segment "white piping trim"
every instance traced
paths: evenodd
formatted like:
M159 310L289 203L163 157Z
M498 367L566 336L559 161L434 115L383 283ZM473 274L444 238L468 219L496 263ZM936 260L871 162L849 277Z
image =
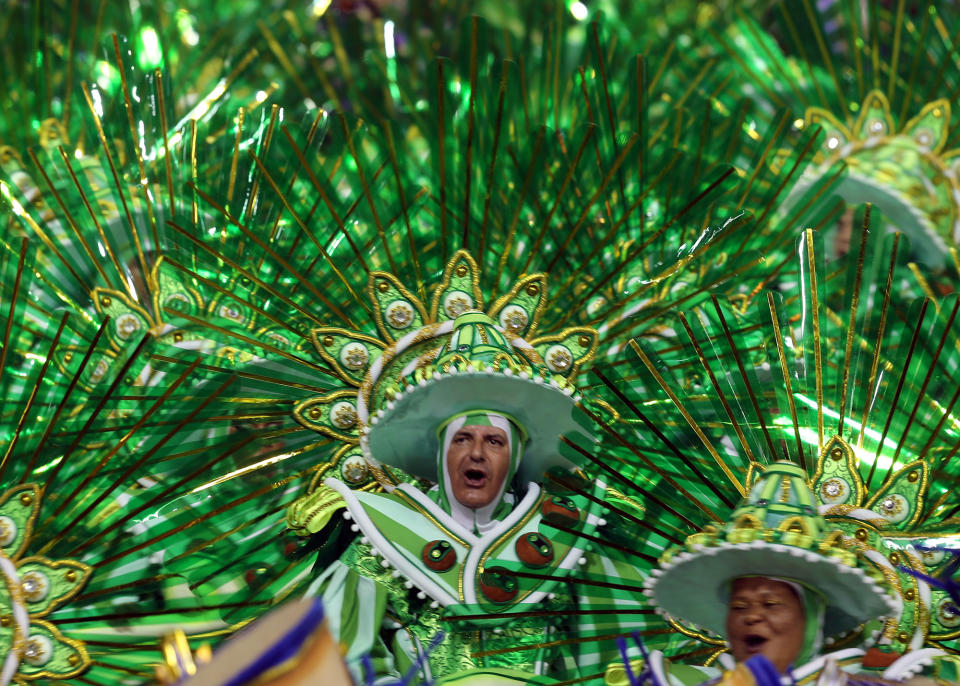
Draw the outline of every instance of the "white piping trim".
M481 539L463 526L435 503L424 493L410 484L404 482L398 485L396 489L406 494L414 500L447 528L459 537L465 540L472 548L481 545Z
M872 562L897 574L897 571L886 557L881 553L872 549L865 550L863 555ZM903 611L903 600L899 593L894 596L889 596L894 602L896 607L892 609L891 616L900 616Z
M649 666L653 674L657 677L661 684L666 684L671 685L676 683L665 670L664 663L664 656L662 652L658 650L654 650L649 653Z
M799 667L792 670L791 673L794 680L799 681L816 672L822 669L825 663L829 659L839 661L862 656L865 651L859 648L848 648L819 656ZM785 683L791 683L791 681L785 681Z
M934 648L924 648L908 652L899 658L882 673L882 678L898 681L909 678L915 675L925 666L932 664L933 659L946 654L944 651Z
M495 323L495 328L503 335L507 337L512 347L527 351L533 351L535 350L534 346L524 339L518 336L513 336L509 334L500 326Z
M420 672L425 683L432 683L434 679L433 678L432 671L430 666L429 655L425 649L420 639L414 633L409 632L417 651L417 659L422 659Z
M355 522L379 554L388 560L403 574L421 590L443 606L458 604L459 600L447 592L399 553L392 544L373 523L362 504L350 488L335 478L328 478L323 483L337 492L344 498Z
M4 686L10 683L13 677L16 673L20 662L19 657L16 651L9 651L3 665L3 669L0 673L0 683Z
M371 365L366 375L370 382L371 386L376 382L383 370L385 363L393 359L400 353L407 349L415 340L419 340L425 331L430 331L430 338L436 338L452 331L453 327L453 320L447 320L440 323L429 324L410 332L399 339L392 345L385 349L381 355ZM366 401L362 394L358 393L357 402L357 413L359 418L364 424L368 423L369 413Z

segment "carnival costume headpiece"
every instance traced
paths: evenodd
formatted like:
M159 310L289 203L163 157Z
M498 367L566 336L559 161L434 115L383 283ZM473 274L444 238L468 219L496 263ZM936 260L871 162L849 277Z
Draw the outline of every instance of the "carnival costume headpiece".
M402 339L385 353L360 390L358 413L363 426L361 442L366 460L377 468L382 463L401 468L407 473L436 481L437 428L441 421L472 410L492 409L510 418L527 433L527 446L517 471L525 481L539 479L545 470L565 463L556 451L556 437L580 428L572 414L575 404L574 389L563 376L551 372L530 344L518 337L510 341L488 315L471 310L444 325L428 327ZM444 341L434 360L421 364L419 360L392 374L388 370L411 344L432 333L426 343ZM376 395L377 386L385 382L397 389L375 414L371 414L367 402Z
M718 529L711 528L688 537L683 545L669 548L660 559L660 569L654 570L646 585L647 593L660 610L681 621L690 622L714 634L723 635L727 609L724 600L731 580L744 576L764 576L785 579L815 590L825 598L824 635L831 636L846 632L871 619L896 613L900 608L884 587L882 575L861 563L855 553L845 545L841 531L831 529L817 511L816 502L801 468L789 462L781 461L769 466L752 487L747 498L736 508L728 522Z
M439 445L437 431L442 422L470 410L494 411L508 417L525 433L526 445L516 472L523 481L537 480L549 468L568 464L557 452L557 436L584 429L573 411L579 399L570 380L596 349L597 333L586 327L572 327L550 336L534 336L546 300L543 275L523 276L507 294L496 300L487 312L479 311L484 301L477 287L477 264L462 250L449 261L429 311L391 275L377 272L371 276L369 291L380 314L382 340L333 328L315 330L313 338L319 354L339 372L342 380L359 388L354 392L347 389L301 402L294 413L303 424L348 442L345 460L362 458L373 476L389 490L395 483L384 466L397 468L409 475L438 482L436 457Z
M369 389L364 403L370 421L366 426L360 422L357 389L382 354L412 332L425 333L430 325L450 326L445 336L453 332L452 320L467 309L482 309L509 334L504 338L514 347L513 334L527 340L547 366L566 367L565 377L570 380L581 360L596 348L596 337L584 332L572 333L565 339L562 331L554 341L536 331L543 291L542 276L524 276L502 297L489 306L479 301L475 266L469 259L457 255L444 271L444 284L427 298L420 274L415 290L423 300L416 299L392 275L369 271L389 262L393 273L400 273L394 260L416 267L406 273L419 271L418 251L431 249L437 260L445 260L456 245L479 246L480 253L503 252L503 262L514 262L509 256L539 254L538 248L555 242L544 261L524 260L523 272L533 264L550 272L554 280L561 275L551 265L573 264L568 283L583 284L586 271L596 277L586 294L598 297L590 301L592 322L599 324L604 314L618 305L602 305L601 295L616 296L610 285L620 270L610 267L608 246L628 264L646 263L642 275L629 277L638 281L632 302L654 312L678 311L693 307L693 297L705 283L713 292L723 276L738 286L769 278L747 267L760 261L735 256L749 254L746 237L734 252L715 244L706 230L692 241L688 227L722 224L723 213L693 217L690 204L677 197L678 187L688 189L698 200L711 196L704 188L719 189L739 174L728 168L717 179L685 170L713 169L714 163L727 161L728 153L718 158L702 154L698 146L689 147L693 154L679 167L672 149L663 164L659 158L665 155L651 141L670 139L674 128L676 135L669 148L684 148L675 138L685 131L703 135L707 149L734 150L728 139L718 135L717 120L712 118L710 126L690 126L690 119L675 116L670 109L664 117L662 129L653 123L661 106L649 107L668 98L657 100L640 61L622 60L637 82L611 76L600 61L597 69L580 70L582 87L565 90L576 94L577 106L571 109L581 127L564 125L565 114L554 112L556 85L550 88L542 103L552 103L538 116L536 98L524 98L520 107L512 96L519 93L528 94L527 85L537 83L517 70L505 70L501 80L498 72L483 68L485 51L475 49L484 43L472 32L470 65L473 67L457 81L441 69L438 81L429 80L431 96L410 112L421 131L440 132L428 145L441 152L432 155L428 170L410 169L416 182L407 183L407 170L396 167L416 167L411 161L397 163L398 152L406 152L393 144L405 136L394 136L392 128L383 135L388 144L368 162L363 158L376 146L375 137L361 138L360 133L342 126L343 137L325 137L317 132L330 125L324 114L309 125L309 135L301 140L277 111L260 119L259 131L250 131L256 117L235 117L229 132L229 145L215 147L228 151L228 157L215 156L205 173L197 155L189 153L190 165L177 162L187 151L210 147L204 127L197 127L192 118L219 108L210 107L214 97L202 99L177 129L168 131L164 116L174 122L164 104L193 102L193 97L171 97L159 79L131 90L131 59L124 58L118 44L116 73L123 76L112 81L122 83L122 98L113 98L123 116L103 116L100 89L87 93L103 149L92 153L96 146L63 146L55 165L34 156L36 185L18 168L13 172L22 203L14 202L15 213L31 235L38 235L57 257L51 261L23 262L3 281L16 291L23 277L35 274L46 284L29 292L32 300L45 288L51 297L42 300L55 303L66 294L66 301L77 300L91 311L83 316L101 324L105 337L112 337L110 349L96 343L75 347L62 354L55 342L49 345L50 355L39 356L47 347L39 345L39 333L52 333L55 309L48 304L41 308L43 327L18 323L19 310L4 311L4 320L16 324L7 328L6 340L33 344L16 353L5 345L3 377L14 390L26 388L21 394L5 393L9 408L6 417L15 419L16 429L9 432L14 437L7 445L2 467L16 465L19 470L9 469L3 486L42 478L42 493L60 498L45 523L17 540L15 558L25 551L53 553L59 544L65 557L83 554L96 561L92 592L84 598L83 619L91 621L89 634L103 646L103 627L112 626L118 613L136 610L124 615L150 621L148 602L164 600L159 616L168 622L179 591L169 593L158 584L182 571L202 599L197 608L205 613L220 606L243 614L243 607L255 612L289 593L295 584L290 578L294 566L274 527L264 526L264 518L273 517L290 490L281 487L294 482L302 473L314 473L317 480L335 473L356 487L375 487L361 450L361 428L367 445L378 433L372 421L382 409L385 427L393 413L411 401L403 399L417 390L398 380L439 359L435 356L443 342L439 333L422 346L410 340L409 348L392 359L392 377L381 362L381 386ZM196 394L184 392L192 382L187 372L169 362L172 351L164 351L148 363L137 361L140 350L129 357L119 354L147 330L166 331L167 320L159 318L179 311L206 332L170 331L170 342L191 341L198 348L222 339L229 343L215 348L218 355L200 367L213 376L220 362L269 357L268 364L244 370L240 379L280 390L284 404L298 393L326 393L298 404L298 418L308 427L345 443L329 462L314 469L310 447L330 445L324 440L287 433L288 448L237 472L263 478L265 485L244 483L232 472L225 474L219 454L210 456L206 446L180 443L166 428L184 426L196 416L203 436L214 421L233 420L213 405L207 410ZM914 561L909 543L895 549L885 543L884 532L869 521L854 518L865 511L890 524L895 534L913 532L913 540L920 540L919 533L934 532L941 521L951 537L956 527L950 520L956 500L934 476L956 474L954 451L923 450L937 470L928 481L925 475L913 483L906 476L918 474L914 469L903 474L913 491L894 491L896 473L878 489L866 479L866 490L853 487L860 482L850 481L845 492L833 479L811 484L824 503L838 508L838 517L851 514L847 530L879 557L889 555L889 571L902 564L922 565ZM648 510L642 523L654 531L650 547L662 550L660 531L674 537L673 512L679 511L679 520L693 509L691 491L704 515L726 502L726 496L744 492L738 479L743 473L735 463L730 470L723 460L734 461L714 449L713 457L724 473L701 467L702 446L684 468L645 464L635 481ZM756 147L757 155L740 173L745 188L730 197L736 202L736 220L724 225L735 227L751 208L758 209L758 230L740 233L749 237L749 245L764 247L770 265L777 260L766 250L783 235L781 227L819 225L828 216L817 214L816 220L801 219L804 203L782 206L782 193L788 188L808 148L803 143L815 138L811 133L796 143L796 151L779 155L772 165L768 152L779 147L779 132ZM852 397L848 406L845 397L839 403L819 403L824 385L830 389L847 389L849 385L837 382L833 372L840 370L846 375L853 353L860 354L860 340L850 331L838 338L824 338L824 350L837 354L846 340L846 359L842 364L825 355L820 366L820 322L828 323L826 313L815 306L804 311L814 315L796 320L806 325L813 320L817 341L816 364L805 364L800 369L811 373L788 374L784 368L785 393L793 400L788 383L800 381L794 389L818 401L818 413L837 407L841 425L837 432L850 446L864 447L856 442L852 422L843 423L845 407L863 408L860 429L868 428L866 404ZM893 405L914 410L905 424L893 424L893 432L909 438L918 428L931 434L909 443L905 437L890 460L893 466L904 444L906 453L914 444L941 448L954 425L952 414L955 398L944 406L941 385L919 381L934 364L919 364L930 360L918 354L917 363L902 364L905 380L908 370L923 370L914 373L917 385L906 384L908 395L901 397L897 383ZM896 649L926 641L955 641L960 632L947 598L908 578L903 588L903 624L888 626L891 636L885 636ZM23 428L39 426L39 433L58 426L61 410L75 419L84 417L67 404L75 380L78 388L93 388L105 380L109 389L102 402L90 402L89 423L83 424L82 432L41 451L24 440L13 450ZM108 683L132 678L131 667L141 665L142 658L131 658L133 650L120 649L121 645L139 647L129 632L108 652L116 654L99 656L93 665L78 653L55 673L57 679L71 676L89 668L83 679ZM365 303L352 290L361 273L370 276L370 294L378 332L369 326L360 335L350 313L341 311L341 303ZM932 145L939 159L934 161L934 181L943 181L940 162L947 158L949 129L941 127L927 141L925 127L907 127L916 136L921 156ZM246 407L245 417L251 423L268 424L261 418L277 416L276 405L245 391L229 398L229 408ZM326 365L306 364L299 356L299 337L313 326L313 340ZM677 79L653 78L669 99L688 109L687 93L699 79L682 80L684 97L675 98ZM164 387L146 389L142 401L126 388L144 367L142 378L161 379L167 373ZM925 207L948 207L955 203L948 197L955 182L933 184L943 202L931 203L924 192L915 194ZM747 110L736 110L727 128L735 131L747 130L749 139L762 142L752 121L746 126ZM854 370L849 387L864 389L864 397L872 399L882 395L867 374ZM912 77L905 78L905 71L888 68L884 79L890 77L890 93L906 85L909 93L919 92ZM867 330L862 335L878 342L873 355L873 369L890 370L887 352L893 347L879 345L880 337ZM429 171L437 182L429 192L431 202L420 202L419 214L411 217L412 201L422 194L421 180ZM31 609L30 627L42 627L63 615L44 599L43 619ZM932 46L925 19L937 15L927 11L922 29L906 21L904 33ZM126 234L137 237L141 229L157 237L153 241L136 239L136 267L128 264L129 246ZM144 276L154 305L148 312L138 298L134 282ZM540 235L515 238L514 228L536 217ZM18 497L5 500L15 507L39 508L39 499L9 490ZM642 420L663 433L693 421L688 412L685 422L652 421L646 416ZM606 462L628 483L618 483L621 488L629 489L630 483L623 475L635 476L629 463L615 463L605 455ZM98 414L109 422L104 428L120 429L124 436L116 442L107 440L109 433L87 433L87 430L100 431ZM15 679L32 678L40 669L52 672L53 663L38 665L32 661ZM62 381L40 383L48 368L52 371L62 364L69 373ZM58 41L44 39L45 54L74 55L72 48L62 49ZM900 174L893 182L915 183L926 192L925 174ZM799 434L817 423L806 423L795 411L789 415L791 430ZM823 417L819 416L819 438L809 443L818 450L827 449L830 433L823 430ZM771 453L750 453L751 445L743 438L745 461L772 461ZM871 132L876 106L843 109L864 112L862 125ZM540 155L540 142L558 139L563 144L554 147L564 155ZM944 351L944 369L955 370L958 366L946 364L949 351L955 351L955 332L936 352ZM282 459L291 476L281 480L267 470ZM166 398L175 415L182 410L186 415L182 421L157 412ZM635 218L641 218L639 234L622 243L624 228L637 224ZM243 88L228 87L231 80L218 81L214 93L244 92ZM792 353L807 354L810 348L780 346L781 360ZM81 445L101 453L80 460L73 448ZM891 420L880 424L883 438L874 455L884 451ZM458 377L473 377L488 373L454 366ZM518 143L531 143L537 154L517 156ZM149 444L142 440L145 429L155 430L156 426L164 430ZM846 147L838 137L826 136L827 148L841 150ZM905 168L900 159L892 166L878 166L880 181L892 167L895 171ZM346 387L330 391L327 382L331 371ZM581 117L580 91L587 97L590 120ZM67 611L73 630L83 629L73 607ZM683 526L700 526L700 510L685 519ZM164 573L144 564L163 555ZM680 441L668 447L681 462L686 456L676 446L688 446ZM739 357L723 360L726 371L742 365ZM873 46L873 59L864 61L879 65L884 50ZM729 449L732 442L728 433L722 442L713 436L719 450ZM170 228L176 229L167 247L158 239ZM644 552L644 541L631 539L631 552ZM914 71L928 52L917 49L912 68ZM550 120L557 127L545 137L540 126ZM9 574L9 586L19 595L20 580ZM942 213L945 226L955 225L955 213ZM810 199L830 197L819 188L809 191ZM409 237L409 251L398 250L400 236ZM409 88L403 98L416 103L418 90ZM295 362L295 373L280 369L279 362ZM702 425L716 427L716 413L707 415ZM133 428L114 422L133 416L137 422ZM776 340L784 333L775 321L770 337ZM436 274L440 266L432 259L424 273ZM846 79L842 83L874 83L872 78ZM85 284L87 274L97 273L103 281ZM930 553L936 564L942 566L943 550ZM707 397L690 375L693 394ZM856 28L849 33L859 43L866 34ZM127 482L139 479L131 494L122 490ZM727 399L714 393L712 411ZM918 506L933 483L926 510ZM28 641L15 641L25 647L9 655L27 654ZM949 115L948 111L922 110L928 116ZM45 360L41 377L35 377L36 362ZM921 69L937 75L937 91L944 70ZM206 295L195 289L194 283L212 287ZM316 161L311 154L323 144L324 154ZM711 65L703 69L725 78L725 74ZM234 594L235 578L243 579L242 590ZM291 51L291 55L314 55L314 50ZM850 322L857 321L857 305L851 306ZM887 383L898 378L888 373L878 375ZM620 135L632 132L636 121L642 129L638 135ZM293 164L280 166L274 158L288 158ZM181 251L181 246L195 243L199 250ZM42 60L30 60L48 72L48 63ZM681 259L657 263L669 253ZM741 59L742 46L737 46L738 63L755 64ZM96 62L98 72L106 70L110 63ZM77 174L81 169L91 172L89 181ZM427 445L422 452L426 461L433 458ZM63 284L79 285L82 292L73 292ZM144 489L145 484L162 484L158 495L156 488ZM149 540L134 539L130 533L143 533ZM116 406L105 404L111 395L118 398ZM184 394L173 394L179 383L183 382ZM175 24L192 27L186 16ZM915 111L912 103L904 101L904 111ZM375 474L389 488L390 477ZM891 316L880 321L913 321ZM323 375L323 382L314 383L314 372ZM833 183L833 176L822 181L825 189ZM450 239L462 230L462 243ZM131 576L133 569L143 570L144 576ZM592 158L597 157L597 169L589 169ZM219 451L225 441L211 440ZM95 613L93 604L87 604L96 597L96 607L104 612ZM188 494L189 507L177 495ZM383 91L395 92L394 80ZM876 7L862 15L876 17ZM798 36L818 35L799 29ZM730 88L731 93L747 92L744 88ZM183 461L199 455L187 468ZM918 397L931 402L904 402ZM642 321L656 323L652 313ZM556 78L538 80L558 85ZM236 180L248 179L246 190ZM584 302L583 298L571 288L571 295ZM43 394L51 389L61 389L48 397ZM115 241L112 232L120 233L123 240ZM821 383L821 371L827 375L827 384ZM723 425L737 427L736 418ZM862 95L850 104L865 103ZM352 94L353 88L333 89ZM592 145L596 154L583 154ZM777 205L790 210L777 214ZM899 350L915 350L913 345L900 347ZM82 44L70 37L69 46ZM110 531L123 537L106 538ZM646 307L649 297L657 308ZM58 446L71 445L65 454ZM335 321L351 331L332 326ZM892 51L895 63L901 51ZM647 109L653 115L648 128ZM171 275L183 278L183 287ZM247 566L249 560L256 559L254 568ZM540 31L539 23L526 22ZM908 68L910 59L898 62ZM354 67L369 61L355 60ZM841 11L840 4L827 11ZM761 70L757 73L770 74L777 71ZM133 114L136 107L147 114ZM638 116L620 115L628 110ZM707 441L707 434L693 427ZM689 61L701 67L701 59ZM92 445L86 438L98 436ZM408 184L412 191L398 190ZM57 242L67 249L55 250ZM512 109L515 117L503 116ZM752 407L746 400L739 407ZM50 408L59 408L51 418ZM643 405L644 412L655 404ZM869 435L866 446L873 448ZM628 179L640 181L636 187ZM374 247L378 238L382 249ZM908 335L909 327L899 327ZM110 470L100 469L109 462ZM69 239L75 233L80 241ZM84 266L97 266L84 272ZM17 297L4 301L16 303Z

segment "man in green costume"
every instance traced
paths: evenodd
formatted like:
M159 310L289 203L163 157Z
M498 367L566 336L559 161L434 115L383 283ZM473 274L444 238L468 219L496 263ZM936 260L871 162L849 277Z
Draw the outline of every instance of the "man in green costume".
M336 478L294 505L287 520L300 532L316 531L337 507L359 537L315 579L310 591L320 596L355 679L412 677L412 683L453 679L478 683L548 682L598 671L614 657L613 644L590 638L630 629L611 615L582 608L612 608L616 591L602 588L588 596L572 580L594 574L640 582L639 570L629 562L590 552L583 534L597 538L610 528L599 515L607 487L574 475L559 452L560 436L585 432L577 417L575 389L563 374L552 371L526 341L509 337L485 313L465 312L452 321L429 326L396 342L370 369L357 397L363 455L387 493L353 490ZM433 484L424 490L408 482L390 483L391 467ZM618 607L640 606L638 596L623 592L617 596ZM436 353L422 354L431 343L443 343Z

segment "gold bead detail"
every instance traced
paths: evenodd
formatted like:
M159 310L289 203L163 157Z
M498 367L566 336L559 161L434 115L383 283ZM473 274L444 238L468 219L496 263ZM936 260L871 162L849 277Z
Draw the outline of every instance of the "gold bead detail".
M532 283L527 285L526 290L527 294L531 296L537 295L539 292L539 287L536 283Z
M20 501L22 505L26 506L30 506L33 502L33 495L25 493L20 496Z
M377 287L380 292L383 293L387 292L390 288L389 281L382 280L377 283Z
M910 638L910 634L906 632L902 631L902 632L898 633L897 638L900 641L904 643L908 642Z
M75 666L79 664L80 660L80 658L75 654L71 654L68 658L68 662L71 666Z
M900 554L896 552L892 552L889 557L890 561L893 565L899 565L901 560Z
M308 413L311 419L318 419L321 417L322 413L321 409L317 407L311 407Z
M831 458L836 461L840 461L843 457L843 451L841 447L837 446L831 449L830 454Z
M860 541L866 541L869 535L867 530L864 528L858 528L855 533L855 538Z
M105 307L109 307L112 303L112 299L108 296L102 296L100 300L101 301L101 305Z
M581 347L586 347L590 345L591 341L591 337L587 335L582 335L578 338L578 342Z
M456 268L455 272L457 276L462 277L466 275L468 271L467 265L461 264Z
M329 347L333 345L334 341L333 337L328 335L323 338L322 343L325 347Z
M75 570L68 570L65 574L65 579L69 582L73 583L78 579L77 574Z
M908 481L912 483L914 483L919 480L920 475L919 471L914 471L910 473L909 473L907 477Z
M0 627L9 627L12 623L11 617L8 615L3 615L0 619Z
M903 594L904 599L908 601L912 601L915 599L916 595L915 591L912 589L906 589Z
M174 335L174 341L179 343L183 341L183 334L177 331Z

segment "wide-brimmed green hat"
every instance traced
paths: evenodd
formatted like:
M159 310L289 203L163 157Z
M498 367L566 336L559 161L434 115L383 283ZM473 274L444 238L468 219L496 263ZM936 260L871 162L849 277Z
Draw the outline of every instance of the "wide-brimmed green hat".
M539 480L547 469L557 466L571 466L559 453L560 436L574 432L589 432L577 408L576 390L563 373L553 372L531 345L519 337L508 338L494 320L482 312L468 311L451 321L429 325L396 340L371 367L358 395L357 413L361 423L361 444L366 460L377 469L383 463L436 482L437 427L448 418L472 410L484 410L505 414L515 421L529 437L517 472L524 481ZM422 351L427 340L435 340L438 344L430 353L406 356L411 347Z
M830 529L818 512L803 469L793 463L780 461L771 464L757 480L747 497L733 513L731 519L719 530L708 529L687 538L685 544L668 549L661 558L660 565L645 582L645 593L663 614L720 636L724 635L730 585L734 579L746 576L776 577L800 583L816 591L825 599L824 636L837 636L875 618L897 614L898 601L891 596L881 573L863 563L845 541L842 532Z

